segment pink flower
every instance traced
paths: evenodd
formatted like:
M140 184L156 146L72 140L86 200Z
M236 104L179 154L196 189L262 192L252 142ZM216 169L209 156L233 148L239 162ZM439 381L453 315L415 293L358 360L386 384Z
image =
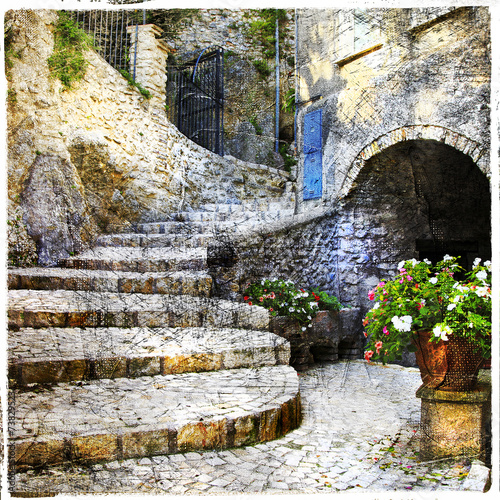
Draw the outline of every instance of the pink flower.
M366 351L364 355L365 360L369 362L370 362L371 357L373 356L374 352L370 350L371 351Z
M404 274L406 273L406 269L404 268L400 268L400 270L399 268L400 274Z
M383 344L382 341L379 341L375 343L375 347L378 355L380 353L380 349L381 349Z
M423 304L421 303L417 303L417 310L420 310L423 306Z
M408 281L412 281L412 277L408 275L407 274L407 279Z
M377 286L379 288L383 288L385 284L384 282L379 282Z
M374 290L370 290L368 293L368 296L369 300L374 300L375 296L375 294Z
M264 298L262 297L260 297L259 300L261 302L263 302Z
M383 332L385 335L389 335L389 332L386 325L385 327L384 325Z

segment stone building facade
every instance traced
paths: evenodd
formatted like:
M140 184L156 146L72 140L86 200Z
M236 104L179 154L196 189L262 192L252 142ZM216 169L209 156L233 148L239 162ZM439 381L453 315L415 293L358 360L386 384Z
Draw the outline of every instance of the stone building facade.
M490 20L488 7L458 8L331 10L302 9L298 11L298 68L297 83L298 105L297 121L300 157L297 187L298 211L307 213L314 207L335 211L335 231L325 230L331 240L329 257L318 261L327 269L321 285L336 291L346 303L366 304L366 292L395 268L399 261L409 258L436 258L447 253L460 255L465 266L470 265L475 257L490 258L490 168L489 161L490 121ZM326 275L334 278L326 283Z

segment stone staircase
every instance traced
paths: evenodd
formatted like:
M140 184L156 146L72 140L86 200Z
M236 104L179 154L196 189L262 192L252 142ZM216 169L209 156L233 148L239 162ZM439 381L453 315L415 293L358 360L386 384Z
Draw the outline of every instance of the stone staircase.
M11 413L14 423L10 438L10 452L17 469L73 462L87 463L190 451L228 448L272 440L297 427L300 422L300 399L297 374L288 364L291 348L286 340L268 331L270 318L265 309L214 297L212 278L207 271L207 246L222 233L246 230L293 214L292 202L264 207L254 204L206 206L201 211L172 214L168 221L139 224L136 233L100 236L95 248L61 261L58 268L10 269L8 274L9 366Z

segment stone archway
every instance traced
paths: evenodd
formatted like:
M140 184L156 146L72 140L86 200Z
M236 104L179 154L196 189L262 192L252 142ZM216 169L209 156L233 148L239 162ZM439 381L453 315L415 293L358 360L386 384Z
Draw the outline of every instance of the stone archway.
M341 301L367 306L366 293L377 281L394 273L398 261L410 258L426 258L437 259L446 253L461 255L463 267L469 267L476 257L491 258L490 229L491 200L486 158L478 144L457 135L453 136L443 129L434 127L420 130L415 129L391 133L378 142L364 149L359 162L353 165L343 186L342 209L339 218L339 232ZM428 138L433 134L439 138Z
M453 131L444 127L432 125L414 125L401 127L381 136L362 149L355 159L352 163L345 177L340 191L339 198L342 199L349 193L354 186L358 175L372 157L381 153L388 148L405 141L420 140L434 140L449 146L469 156L472 160L485 175L489 176L489 167L487 149L482 146L477 142L459 133Z

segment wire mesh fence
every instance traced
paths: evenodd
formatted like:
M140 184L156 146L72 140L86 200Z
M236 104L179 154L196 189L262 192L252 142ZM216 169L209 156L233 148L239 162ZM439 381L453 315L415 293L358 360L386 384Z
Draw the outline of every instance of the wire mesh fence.
M91 38L94 46L97 52L111 65L116 69L120 71L125 71L134 77L136 60L135 46L130 43L134 37L127 31L127 27L135 27L137 30L138 25L146 23L146 14L145 10L77 10L66 12Z

